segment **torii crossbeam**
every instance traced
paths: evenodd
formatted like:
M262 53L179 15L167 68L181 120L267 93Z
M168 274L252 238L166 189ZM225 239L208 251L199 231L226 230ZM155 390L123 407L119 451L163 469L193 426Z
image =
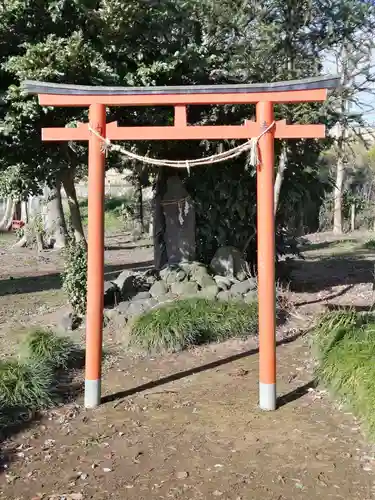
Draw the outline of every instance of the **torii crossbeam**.
M325 125L289 125L283 120L274 123L274 103L322 102L326 99L328 89L336 88L339 83L339 77L318 77L304 80L263 84L200 86L156 87L102 87L56 84L32 81L23 82L23 86L29 94L38 94L41 106L89 107L89 124L81 124L76 128L47 128L42 131L43 141L89 141L88 198L88 253L85 406L91 408L98 406L101 400L101 380L104 268L104 199L105 157L102 146L102 138L112 140L200 140L247 139L260 136L257 170L257 233L258 267L259 333L259 406L265 410L275 410L277 406L276 389L276 353L275 330L276 326L275 301L275 234L274 211L274 139L309 138L325 138ZM256 103L256 121L247 121L241 126L196 126L187 124L187 105L243 104ZM175 111L174 126L119 127L116 122L106 124L106 108L110 106L173 106Z

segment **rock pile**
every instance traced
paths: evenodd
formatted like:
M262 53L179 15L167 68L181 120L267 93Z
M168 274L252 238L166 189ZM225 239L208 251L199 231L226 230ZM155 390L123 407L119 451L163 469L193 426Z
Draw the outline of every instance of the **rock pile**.
M105 282L105 293L104 300L106 307L114 307L106 311L107 318L125 321L173 300L197 297L227 301L232 300L240 300L250 303L257 299L257 284L256 279L247 276L246 263L237 249L229 247L223 247L218 250L211 263L210 268L199 262L184 262L167 266L159 272L151 270L142 273L129 271L123 271L114 282Z

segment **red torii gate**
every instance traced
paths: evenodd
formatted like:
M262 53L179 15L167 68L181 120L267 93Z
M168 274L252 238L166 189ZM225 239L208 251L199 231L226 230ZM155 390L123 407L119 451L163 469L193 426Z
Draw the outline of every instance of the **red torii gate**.
M259 406L265 410L275 410L277 405L276 391L275 291L274 164L274 139L307 138L325 138L325 125L289 125L283 120L274 122L274 103L324 102L328 90L339 86L339 77L317 77L304 80L264 84L162 87L103 87L57 84L32 81L23 82L23 86L29 94L38 94L41 106L64 106L89 107L89 124L81 124L76 128L47 128L42 130L42 140L47 141L89 141L88 198L88 253L85 406L91 408L99 406L101 398L101 378L103 310L104 262L104 203L105 157L101 138L112 140L201 140L246 139L259 137L257 171L257 230L258 264L259 334ZM247 121L242 126L198 126L188 125L186 108L190 105L233 104L245 104L256 103L256 121ZM118 127L116 122L106 123L106 106L174 106L175 118L173 126Z

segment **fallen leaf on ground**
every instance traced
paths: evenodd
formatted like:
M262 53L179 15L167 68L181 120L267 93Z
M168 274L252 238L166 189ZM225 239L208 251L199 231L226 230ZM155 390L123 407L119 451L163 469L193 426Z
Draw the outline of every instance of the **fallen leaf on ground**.
M189 474L187 471L181 471L176 474L177 479L184 479L188 478Z

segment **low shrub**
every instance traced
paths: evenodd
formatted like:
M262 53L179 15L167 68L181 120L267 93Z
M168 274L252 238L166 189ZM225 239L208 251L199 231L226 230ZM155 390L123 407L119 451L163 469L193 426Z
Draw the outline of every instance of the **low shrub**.
M375 248L375 239L370 239L364 243L363 248L369 250L374 250Z
M375 319L372 314L360 315L353 312L338 311L333 314L331 313L322 317L314 336L314 343L319 355L319 361L316 373L318 378L330 391L336 397L350 408L364 423L371 438L375 440Z
M258 324L257 303L247 305L239 302L224 302L195 298L172 302L152 310L137 318L131 327L130 336L130 344L151 352L172 351L179 351L194 345L198 345L206 343L223 341L232 337L245 337L257 334Z
M69 338L57 336L51 331L40 329L35 329L25 339L20 358L0 361L0 428L4 429L18 423L36 412L52 406L61 401L61 394L59 394L59 385L61 381L62 370L65 370L72 366L78 366L77 361L82 359L82 353Z
M50 364L53 369L66 369L77 364L79 355L81 356L80 352L74 342L68 337L59 336L48 330L36 329L27 336L24 343L24 350L26 357L37 363L41 363Z
M53 371L50 366L44 364L34 363L25 363L19 360L9 360L0 362L0 422L3 426L12 424L17 422L19 415L26 412L40 410L51 406L55 403L53 390L54 376Z

